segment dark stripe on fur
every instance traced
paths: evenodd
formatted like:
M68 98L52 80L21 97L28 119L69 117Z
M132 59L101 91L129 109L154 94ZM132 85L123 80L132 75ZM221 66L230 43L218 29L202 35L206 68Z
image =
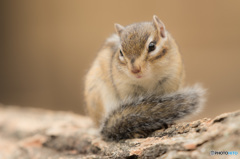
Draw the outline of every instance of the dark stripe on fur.
M110 63L110 70L109 71L111 80L113 87L115 90L117 98L119 99L120 97L117 87L114 80L113 73L113 64L114 58L116 55L116 51L114 52L113 53L110 60L111 60Z

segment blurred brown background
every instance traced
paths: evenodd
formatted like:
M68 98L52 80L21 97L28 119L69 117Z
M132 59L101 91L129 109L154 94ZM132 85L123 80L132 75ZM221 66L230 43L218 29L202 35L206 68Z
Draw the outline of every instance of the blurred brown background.
M222 0L204 0L200 1L184 0L179 1L175 0L170 1L152 0L146 1L142 0L120 1L104 0L106 1L80 0L73 0L69 1L57 0L40 0L36 1L26 0L1 0L1 23L0 72L0 102L7 105L15 105L37 107L59 110L67 110L79 113L83 113L84 104L83 99L83 85L84 77L94 58L104 41L114 30L113 25L115 22L125 25L135 22L146 21L152 20L153 14L156 14L165 24L178 43L185 62L187 79L187 84L202 83L204 87L208 88L208 101L204 110L198 117L213 117L221 113L236 110L240 108L240 22L240 1L234 0L230 1Z

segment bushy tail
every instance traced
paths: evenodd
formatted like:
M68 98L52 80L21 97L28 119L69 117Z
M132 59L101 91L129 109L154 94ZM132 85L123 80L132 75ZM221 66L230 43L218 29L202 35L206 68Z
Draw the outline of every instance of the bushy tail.
M108 117L103 124L101 132L102 135L105 140L117 140L139 137L146 137L152 132L159 129L163 128L167 125L172 123L177 120L184 118L186 116L199 111L202 107L205 100L204 95L206 91L196 84L195 86L189 88L185 88L173 93L159 97L153 96L147 98L143 98L128 104L123 105L117 109L112 112Z

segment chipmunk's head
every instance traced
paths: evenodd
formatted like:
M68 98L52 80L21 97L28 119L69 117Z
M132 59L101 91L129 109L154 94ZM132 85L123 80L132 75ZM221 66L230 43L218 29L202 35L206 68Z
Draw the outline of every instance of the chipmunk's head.
M152 72L157 72L152 69L156 69L156 65L160 66L167 62L164 60L164 56L168 53L168 48L167 44L168 38L167 32L163 23L159 20L157 16L153 15L153 22L147 22L137 23L124 27L119 24L115 24L115 29L120 39L120 44L118 54L118 59L119 65L124 72L130 76L134 78L146 78L151 76Z

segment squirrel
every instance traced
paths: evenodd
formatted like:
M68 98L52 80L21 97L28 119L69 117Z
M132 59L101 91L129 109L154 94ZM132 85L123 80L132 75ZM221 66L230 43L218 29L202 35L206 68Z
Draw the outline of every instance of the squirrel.
M102 136L104 140L118 141L123 139L138 138L146 137L156 130L163 128L186 116L198 112L202 107L205 99L204 97L205 91L201 86L197 85L190 87L183 88L185 75L183 62L177 45L171 34L167 31L163 22L154 14L152 22L142 22L124 26L115 23L115 29L116 33L110 36L106 41L96 58L86 76L85 83L85 97L88 113L100 130Z

